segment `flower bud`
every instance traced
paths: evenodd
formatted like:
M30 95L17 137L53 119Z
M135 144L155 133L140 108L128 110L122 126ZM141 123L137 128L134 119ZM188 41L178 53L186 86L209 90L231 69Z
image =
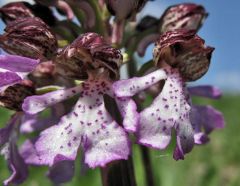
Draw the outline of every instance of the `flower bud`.
M153 52L154 60L156 65L161 66L164 62L173 67L174 68L178 68L183 78L187 81L193 81L198 79L202 77L208 70L210 63L212 53L215 48L204 46L205 41L195 34L195 31L179 30L171 31L164 34L160 36L159 40L155 43L155 47Z
M180 4L172 6L171 6L167 9L163 15L160 20L160 32L163 33L168 32L166 31L171 31L179 29L198 30L207 16L208 15L205 10L203 6L190 3L183 3L185 4Z
M122 20L131 18L133 19L138 12L142 9L148 0L106 0L107 7L110 13L115 16L117 20Z
M1 16L3 20L6 24L10 24L9 23L16 20L17 19L21 18L34 17L34 15L30 9L25 5L28 3L22 2L12 2L14 3L9 3L2 7L0 9Z
M87 79L88 77L87 71L92 70L99 69L103 67L108 70L109 70L111 78L118 78L118 71L123 59L120 50L113 48L104 41L103 37L102 37L95 33L87 33L80 36L71 44L62 50L57 56L55 61L58 73L66 76L71 78L82 79Z
M72 19L74 18L74 14L72 10L68 4L68 3L63 0L34 0L38 3L45 6L56 6L57 9L60 10L61 15L62 13L68 17L68 19Z
M21 107L24 99L29 96L31 96L35 94L35 90L32 84L33 83L25 82L27 83L24 82L20 84L17 84L7 87L5 90L0 93L0 105L4 107L12 110L21 111L22 109Z
M146 15L148 16L143 17L137 25L136 28L137 31L141 32L146 30L157 25L158 25L158 19L152 16Z
M0 37L0 46L7 52L11 54L15 54L27 57L44 60L49 59L54 55L57 49L57 42L54 34L50 30L50 29L44 22L37 18L21 18L23 19L18 19L10 24L5 28L5 34Z

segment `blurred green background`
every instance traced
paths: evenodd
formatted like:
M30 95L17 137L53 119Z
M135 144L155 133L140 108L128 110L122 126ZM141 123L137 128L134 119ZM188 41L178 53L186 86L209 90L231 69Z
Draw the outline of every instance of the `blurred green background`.
M187 155L185 160L176 162L172 158L173 143L166 151L155 151L151 150L151 159L154 170L154 177L157 186L240 186L240 136L240 95L224 95L221 100L214 100L194 98L194 104L210 104L224 113L226 124L225 129L214 131L210 136L211 142L204 146L196 146L191 153ZM77 168L74 179L69 183L63 185L70 186L101 186L100 169L88 170L83 174L80 169L80 159L76 161ZM22 185L25 186L46 186L51 185L50 181L44 176L47 171L47 167L31 167L29 179ZM136 177L138 186L145 186L145 178L141 160L140 150L136 144L134 147L133 155ZM0 160L0 182L1 182L10 175L5 161L1 155ZM10 113L6 110L0 109L0 122L1 128L5 124L9 117Z

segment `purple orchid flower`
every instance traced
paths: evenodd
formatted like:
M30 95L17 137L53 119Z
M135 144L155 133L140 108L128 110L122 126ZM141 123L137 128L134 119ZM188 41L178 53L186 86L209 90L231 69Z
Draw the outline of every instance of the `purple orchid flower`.
M148 88L161 80L165 80L165 83L160 94L156 97L151 105L140 112L139 124L137 133L138 143L158 149L165 149L170 142L172 129L174 128L177 134L177 142L174 154L174 159L184 159L184 154L190 152L194 144L194 133L190 118L191 107L188 101L188 95L186 91L185 82L198 79L206 73L210 62L212 48L205 46L203 40L197 36L192 31L180 30L169 32L162 35L155 45L154 52L154 61L158 67L163 67L163 69L159 69L143 77L137 77L127 80L122 80L114 83L113 86L114 91L117 97L122 98L128 98Z
M73 43L62 50L58 56L56 61L56 65L65 66L64 71L59 72L69 77L86 77L87 80L75 87L69 89L65 89L52 92L39 96L32 96L25 99L23 106L23 110L29 114L35 114L43 110L48 107L77 95L80 97L70 113L62 117L59 123L43 131L38 139L34 141L28 141L23 145L22 154L26 162L30 164L41 165L48 165L53 166L62 161L75 161L79 147L82 147L84 151L85 163L92 168L99 166L104 166L108 163L114 160L127 159L130 152L129 142L126 131L135 132L138 119L138 115L136 111L136 106L131 98L124 99L115 97L112 88L113 79L117 77L117 70L122 61L122 56L119 50L113 48L105 43L102 37L94 33L87 33L76 39ZM118 105L123 118L123 127L120 126L111 116L105 108L103 96L106 94L114 98ZM74 67L81 67L87 71L84 76L77 71Z
M12 184L19 184L23 182L27 177L28 173L27 165L25 163L23 159L20 155L18 151L16 143L17 137L17 136L16 132L20 121L19 114L15 114L11 119L7 126L4 128L0 129L0 148L1 154L3 154L7 160L10 168L12 172L12 174L9 178L4 181L4 186L6 186Z

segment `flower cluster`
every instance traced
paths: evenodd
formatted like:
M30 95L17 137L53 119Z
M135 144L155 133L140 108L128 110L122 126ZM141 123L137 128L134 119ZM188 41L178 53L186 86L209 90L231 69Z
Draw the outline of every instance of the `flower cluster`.
M204 40L196 34L208 15L202 6L188 3L170 6L159 19L149 16L143 18L136 24L130 24L136 21L135 17L144 7L148 0L141 1L99 0L80 1L68 0L35 0L35 4L30 4L26 2L16 2L7 4L0 8L1 18L6 23L5 33L0 36L0 47L5 51L0 56L0 105L15 112L7 125L0 130L0 150L8 162L12 175L4 181L4 185L15 184L21 184L28 176L28 166L49 166L48 176L54 183L62 183L71 180L74 174L74 163L79 153L83 154L85 164L90 168L105 167L111 162L118 160L127 160L131 154L131 148L134 143L160 150L167 148L172 138L172 131L175 130L176 138L176 145L173 155L174 160L184 159L186 153L190 152L195 144L203 144L210 140L208 136L215 128L224 128L224 120L222 114L210 106L198 106L192 104L191 96L201 96L215 99L220 97L221 93L217 88L209 86L189 87L187 83L201 78L208 70L214 48L206 46ZM143 65L139 72L135 68L135 51L142 57L146 49L151 43L155 43L152 60ZM143 108L139 99L142 94L146 94L154 99L150 106ZM136 76L121 80L120 69L126 62L128 66L129 74ZM24 144L18 145L18 138L22 134L25 138ZM66 17L63 21L53 12L54 7L59 14ZM33 132L32 139L24 134ZM41 115L51 112L46 118Z

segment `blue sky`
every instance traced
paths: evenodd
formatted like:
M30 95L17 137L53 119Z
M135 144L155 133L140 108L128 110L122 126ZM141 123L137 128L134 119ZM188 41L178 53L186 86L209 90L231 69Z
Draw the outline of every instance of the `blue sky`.
M204 5L204 6L209 13L209 16L198 34L205 39L207 45L215 47L215 51L214 51L211 65L209 70L207 74L201 79L196 82L196 84L210 84L218 86L225 91L232 92L236 92L240 93L240 45L240 20L239 22L240 14L240 1L238 0L229 1L223 0L194 0L190 1L186 0L185 1L177 0L156 0L156 1L148 3L147 6L141 14L144 15L150 13L158 18L168 6L184 2L191 2ZM144 60L151 58L151 47L150 47ZM0 31L2 33L3 25L0 21ZM7 1L8 0L0 0L0 5Z

